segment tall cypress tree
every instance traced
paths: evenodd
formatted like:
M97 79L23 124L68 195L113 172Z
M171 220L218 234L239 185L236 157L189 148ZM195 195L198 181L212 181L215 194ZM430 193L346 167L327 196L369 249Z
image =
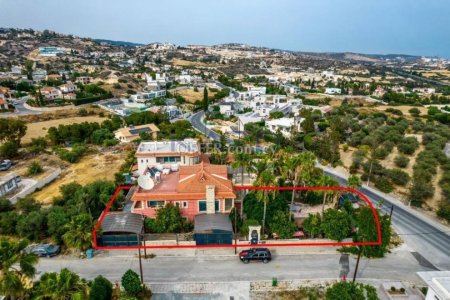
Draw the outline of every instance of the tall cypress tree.
M206 112L208 109L209 104L208 93L206 85L204 89L203 102L203 110Z

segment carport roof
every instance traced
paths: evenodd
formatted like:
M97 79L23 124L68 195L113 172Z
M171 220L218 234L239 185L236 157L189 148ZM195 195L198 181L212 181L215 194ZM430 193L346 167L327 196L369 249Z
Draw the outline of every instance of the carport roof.
M142 215L129 212L109 212L105 217L101 225L102 231L103 233L112 232L116 232L131 233L140 234L142 231L144 222Z
M232 225L227 214L202 214L195 217L194 233L207 233L213 230L221 230L226 231L233 232Z

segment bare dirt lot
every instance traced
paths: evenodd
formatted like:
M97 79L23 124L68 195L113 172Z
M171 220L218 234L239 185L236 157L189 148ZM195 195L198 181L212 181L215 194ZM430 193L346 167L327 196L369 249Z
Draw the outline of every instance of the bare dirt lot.
M86 122L96 122L100 123L108 118L105 117L100 117L96 115L80 117L72 117L60 119L39 122L31 123L27 124L27 131L25 135L22 140L23 144L30 143L32 138L43 137L47 134L48 129L51 127L56 127L60 125L65 125Z
M57 158L54 158L59 161L59 163L62 170L60 177L39 191L32 195L40 202L47 204L51 203L54 197L60 195L59 189L61 185L67 184L73 182L77 182L83 185L90 183L97 180L114 180L114 175L119 169L127 155L127 152L114 153L110 152L101 153L88 155L82 158L78 163L70 164L61 161Z

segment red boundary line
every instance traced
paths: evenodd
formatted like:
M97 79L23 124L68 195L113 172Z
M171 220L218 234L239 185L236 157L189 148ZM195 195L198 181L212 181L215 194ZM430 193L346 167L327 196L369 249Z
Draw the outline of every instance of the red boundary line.
M327 187L323 186L311 187L266 187L244 186L234 186L234 190L258 190L281 191L300 191L304 190L321 191L342 191L354 193L361 197L368 205L371 209L377 226L377 241L361 242L336 242L298 243L282 244L278 243L268 244L255 244L250 247L290 247L313 246L378 246L382 244L382 238L380 221L373 205L365 195L356 189L345 187ZM92 233L93 239L93 247L97 250L125 250L136 249L181 248L248 248L250 245L242 244L238 245L234 244L228 245L162 245L140 246L97 246L97 233L105 217L119 193L123 190L129 190L132 186L119 186L113 194L106 207L99 217L98 221L95 225Z

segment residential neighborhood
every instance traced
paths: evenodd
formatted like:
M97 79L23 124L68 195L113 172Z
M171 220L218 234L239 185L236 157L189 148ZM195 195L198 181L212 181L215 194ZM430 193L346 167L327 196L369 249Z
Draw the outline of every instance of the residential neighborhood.
M180 3L102 3L95 1L20 4L7 0L0 11L0 299L84 300L197 299L318 299L330 300L377 299L450 299L450 54L442 37L448 30L444 21L450 6L420 1L421 10L403 0L396 4L372 1L357 3L302 3L289 0L275 4L267 0L257 3L218 2ZM437 15L419 28L414 15ZM386 17L396 13L396 20Z

